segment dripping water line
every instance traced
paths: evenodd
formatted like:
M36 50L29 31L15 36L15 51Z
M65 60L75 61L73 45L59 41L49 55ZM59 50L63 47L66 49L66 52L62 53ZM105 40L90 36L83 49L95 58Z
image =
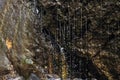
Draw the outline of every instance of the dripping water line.
M102 0L100 0L100 7L101 9L100 14L101 22L102 22ZM102 23L101 24L100 22L100 27L102 27ZM101 52L101 47L100 50Z
M41 7L40 10L41 8L40 15L40 20L41 32L42 33L43 26L42 25L42 17L43 19L42 14L43 10L42 12L42 5Z
M89 27L88 24L88 19L87 21L88 16L86 16L86 35L85 33L86 37L86 41L85 39L86 43L86 51L87 55L86 53L87 57L86 68L86 77L88 77L88 59L89 61L88 57L89 59L88 52L88 39L87 41L88 35L87 37L88 27Z
M59 23L59 27L60 31L59 29L60 39L60 44L62 44L62 31L61 24L61 20Z
M81 34L81 40L83 36L82 35L82 6L81 9L81 32L80 30ZM82 43L82 40L81 41Z
M59 40L60 36L60 26L58 14L58 7L56 7L57 8L56 11L57 16L56 14L57 18L57 28L56 35L57 33L56 38L60 44L60 38ZM61 65L58 67L60 68L60 76L62 80L62 77L61 72L62 74L61 69ZM60 54L57 56L59 57L59 61L62 61L61 60L61 58ZM60 62L60 64L62 63Z
M79 31L82 32L82 5L80 10L81 14L80 16L81 18L80 17L81 23L81 31ZM80 51L82 47L82 34L80 33L81 35L80 34L81 40L80 42L81 46ZM80 72L82 69L81 67ZM82 77L81 74L80 77Z
M67 35L68 33L67 37L68 35L68 41L70 38L70 11L69 13L70 2L68 5L68 29L67 27L68 31ZM70 69L73 69L72 68L72 55L71 54L73 53L69 53L70 55ZM72 71L70 70L70 79L72 79ZM71 43L71 41L69 46L69 44L68 42L68 46L72 47L71 46L72 46Z
M65 43L65 23L64 21L63 30L63 44L66 44ZM64 46L65 45L63 45L63 46Z
M59 24L59 44L61 44L61 24L59 20L58 19L59 23L58 26ZM62 65L60 65L60 72L61 80L62 80ZM60 60L60 64L62 64L62 58L61 54L59 54ZM58 15L58 14L57 13L57 15Z

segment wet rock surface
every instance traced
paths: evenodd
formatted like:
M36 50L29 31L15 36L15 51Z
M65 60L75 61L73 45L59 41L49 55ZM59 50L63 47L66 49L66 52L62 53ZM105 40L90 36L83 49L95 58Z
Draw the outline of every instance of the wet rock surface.
M120 38L119 33L120 35L120 18L119 13L120 5L118 0L106 1L107 0L99 1L91 1L85 0L83 1L73 0L19 0L0 0L0 80L28 80L26 79L35 80L60 80L60 77L64 79L69 78L69 80L81 80L87 78L91 80L120 80L120 60L119 49L120 45L119 44Z

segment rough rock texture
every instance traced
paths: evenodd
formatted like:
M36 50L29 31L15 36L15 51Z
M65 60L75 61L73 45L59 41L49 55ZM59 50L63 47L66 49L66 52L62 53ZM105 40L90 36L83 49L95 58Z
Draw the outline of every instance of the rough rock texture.
M70 78L80 78L84 79L87 78L91 79L92 78L96 78L99 80L120 80L120 56L119 51L120 45L120 15L119 11L120 7L120 2L117 0L110 0L112 1L104 0L98 1L83 0L77 1L79 0L0 0L0 78L2 77L3 80L3 75L16 73L17 75L22 76L26 79L28 79L32 73L34 75L33 79L36 76L44 80L45 74L56 74L63 78L69 77Z
M65 49L66 54L67 58L67 63L69 66L71 70L70 70L69 74L73 75L73 77L77 75L74 71L77 72L79 67L74 68L75 63L79 64L80 59L83 54L89 60L88 63L88 73L94 77L95 77L99 80L114 80L120 79L120 73L119 69L120 63L119 65L120 59L119 51L120 45L119 47L120 41L120 12L119 14L120 8L120 2L117 0L110 0L112 1L104 0L93 1L85 0L83 1L81 0L38 0L40 4L41 7L41 4L44 8L43 14L43 27L47 29L48 32L53 35L48 39L47 37L47 39L54 43L54 38L57 43L58 44ZM84 73L85 71L83 67L83 72L82 76L86 76ZM104 78L102 79L100 75L104 76ZM55 46L55 50L59 50ZM86 59L84 63L82 64L86 64ZM75 54L76 53L79 55L79 57ZM71 64L74 67L70 67ZM79 73L79 77L81 73L82 72ZM72 56L76 56L75 58ZM77 58L77 56L79 59L75 59ZM53 37L52 39L50 38ZM94 69L91 68L93 67Z
M31 58L34 54L31 48L34 43L34 34L33 36L34 28L34 19L35 21L34 6L33 7L32 3L22 0L6 0L4 3L4 0L0 0L0 6L2 6L0 10L0 73L5 68L6 70L10 70L8 69L10 68L5 65L9 63L10 60L11 65L13 65L15 70L21 75L23 75L25 76L31 73L28 72L32 72L33 63L31 59L33 58ZM25 75L23 73L25 72Z
M22 0L0 0L0 75L1 79L5 80L9 78L7 76L11 77L11 79L14 79L15 76L22 76L26 79L28 79L32 73L36 74L38 76L42 79L44 80L44 74L50 72L47 65L48 65L48 58L50 61L50 57L48 55L52 53L51 49L53 49L50 43L45 41L43 34L41 34L40 22L39 18L42 17L37 15L36 5L36 1L32 1L26 0L28 1ZM15 79L17 79L16 77ZM4 76L5 75L5 78Z

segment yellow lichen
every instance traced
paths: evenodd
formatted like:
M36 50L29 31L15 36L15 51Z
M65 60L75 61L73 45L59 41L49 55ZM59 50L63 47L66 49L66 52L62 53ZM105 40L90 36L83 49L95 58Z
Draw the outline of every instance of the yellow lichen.
M8 49L11 49L12 47L12 42L8 37L6 40L6 45Z
M62 55L62 78L65 79L67 78L67 74L68 74L67 70L67 66L66 62L65 57L66 56Z

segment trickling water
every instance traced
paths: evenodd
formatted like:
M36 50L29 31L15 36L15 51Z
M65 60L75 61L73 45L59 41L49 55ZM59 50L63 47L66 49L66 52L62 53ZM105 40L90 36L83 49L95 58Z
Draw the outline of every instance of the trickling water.
M104 80L111 75L106 67L104 63L108 63L110 61L106 62L99 59L95 60L101 62L94 62L92 61L96 61L91 58L93 55L93 58L97 56L101 57L103 56L108 57L102 53L100 52L103 52L107 54L111 52L106 49L111 49L116 57L116 53L120 50L116 50L120 46L113 45L113 41L114 42L118 43L116 38L120 32L116 29L119 29L119 21L115 22L118 18L116 16L115 20L108 17L103 17L111 11L109 10L108 12L102 11L105 6L103 0L101 0L100 5L97 1L94 3L88 0L88 4L86 0L84 1L72 0L63 1L65 0L55 0L57 1L51 0L28 0L28 2L24 2L24 0L21 1L17 0L9 0L6 4L5 8L0 14L0 42L5 45L0 45L0 47L4 50L0 50L1 54L0 59L4 58L2 53L6 53L13 64L12 64L15 68L17 72L25 77L32 73L34 74L38 74L36 77L36 75L32 75L32 77L37 79L38 75L41 77L40 73L45 76L45 74L51 74L49 75L56 74L63 79L65 78L69 78L71 79L76 77L80 78L85 79L89 77L95 77L99 79ZM5 0L0 0L0 10L2 11L2 7L4 7ZM99 71L101 70L98 70L103 68L107 71ZM117 24L118 26L113 28L113 23L115 27ZM106 25L108 29L106 33ZM108 45L112 46L113 47L108 47ZM116 32L114 34L114 30L116 30ZM6 57L4 61L7 61ZM114 14L118 15L117 12ZM108 21L109 18L111 21ZM98 37L99 35L99 39L97 39ZM7 49L8 47L8 51L6 51ZM115 52L113 49L115 48ZM10 58L14 58L13 60ZM113 80L111 78L111 77L109 79ZM22 73L27 72L24 74ZM108 10L110 6L109 5ZM112 13L114 12L113 10ZM109 73L104 73L107 72Z

